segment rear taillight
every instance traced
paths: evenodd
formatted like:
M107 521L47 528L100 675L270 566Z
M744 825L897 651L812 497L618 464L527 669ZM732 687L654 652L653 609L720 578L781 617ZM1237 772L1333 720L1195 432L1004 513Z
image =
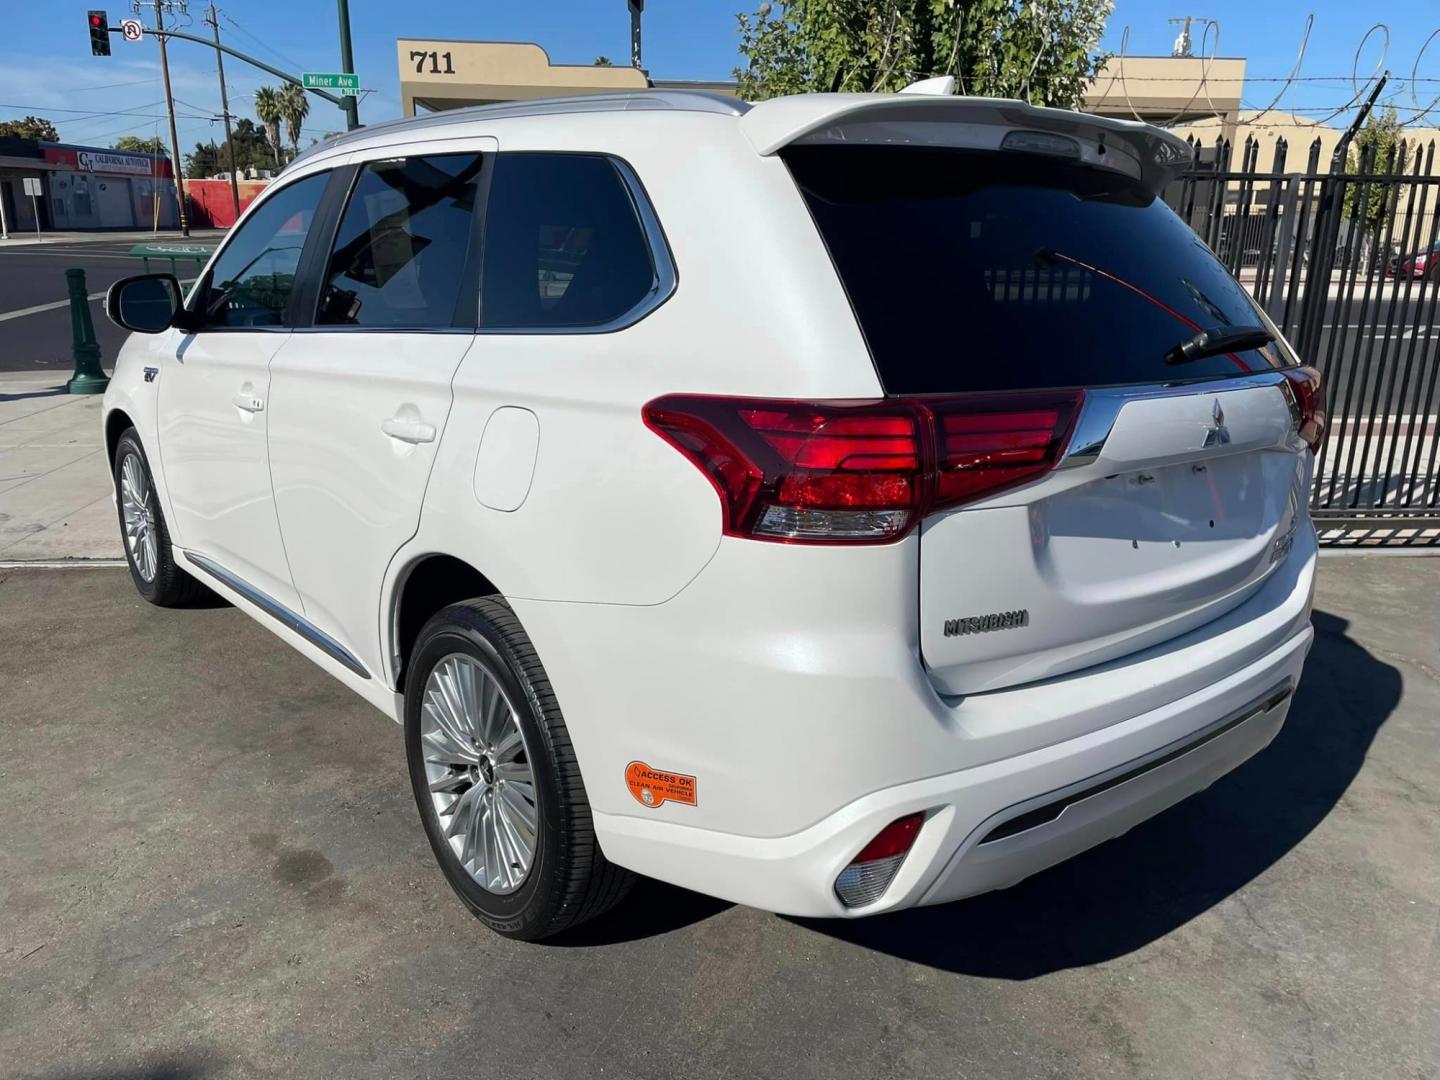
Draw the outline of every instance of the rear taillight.
M1297 433L1313 452L1318 452L1327 423L1327 404L1320 373L1312 367L1287 368L1284 373L1292 392L1291 402Z
M676 394L654 400L643 409L645 423L699 467L720 494L727 535L791 542L864 543L890 541L903 535L928 513L987 497L1043 475L1056 463L1083 398L1083 391L950 398L814 402Z
M924 814L916 812L900 818L889 824L867 844L837 877L834 887L837 895L846 907L859 907L877 900L890 884L916 839L924 820Z

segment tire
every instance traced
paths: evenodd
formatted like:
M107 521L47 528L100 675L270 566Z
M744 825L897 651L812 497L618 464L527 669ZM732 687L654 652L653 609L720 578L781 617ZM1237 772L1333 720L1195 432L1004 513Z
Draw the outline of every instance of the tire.
M596 840L587 796L564 719L537 653L512 610L500 599L486 598L453 605L437 613L420 632L405 682L405 744L413 793L431 848L448 882L470 911L494 932L530 942L549 937L599 915L620 901L633 885L635 875L606 861ZM461 721L466 693L472 715L484 717L487 703L496 702L493 723ZM529 863L524 866L526 841L531 836ZM525 769L532 781L526 798Z
M136 589L145 600L160 607L184 607L209 594L209 590L175 563L167 524L157 498L152 473L137 433L132 426L122 433L116 447L113 468L118 518L128 567ZM127 508L140 510L141 517L137 536L127 524Z

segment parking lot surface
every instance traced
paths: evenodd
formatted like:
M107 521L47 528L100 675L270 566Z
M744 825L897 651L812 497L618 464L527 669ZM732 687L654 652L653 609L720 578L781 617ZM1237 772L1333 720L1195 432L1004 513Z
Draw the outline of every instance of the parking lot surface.
M123 570L0 571L0 1075L55 1078L364 1077L919 1077L1432 1078L1440 1076L1440 558L1335 557L1323 561L1316 605L1317 641L1286 728L1271 747L1211 789L1115 841L1007 891L951 905L851 924L790 920L649 883L612 915L552 944L523 945L495 937L463 911L432 862L407 787L399 729L231 607L162 612L140 602ZM764 707L736 693L736 708Z

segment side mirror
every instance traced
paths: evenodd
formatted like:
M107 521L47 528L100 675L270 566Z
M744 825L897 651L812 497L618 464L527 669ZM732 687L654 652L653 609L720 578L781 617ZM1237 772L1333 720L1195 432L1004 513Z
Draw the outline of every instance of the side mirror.
M108 318L121 328L142 333L160 333L175 324L177 312L181 310L182 295L178 281L173 274L158 273L128 277L115 282L108 290L105 301L105 311Z

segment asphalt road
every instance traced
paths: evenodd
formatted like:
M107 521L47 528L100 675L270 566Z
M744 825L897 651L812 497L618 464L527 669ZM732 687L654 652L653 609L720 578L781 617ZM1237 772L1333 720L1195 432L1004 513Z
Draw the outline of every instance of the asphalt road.
M142 262L125 254L132 247L148 238L143 234L80 242L0 247L0 372L73 368L72 341L65 270L75 267L85 269L87 294L101 294L117 279L142 272ZM102 297L95 298L89 305L105 369L109 370L127 334L104 318ZM182 279L194 277L193 263L179 263ZM32 313L28 309L59 303L58 307ZM154 270L168 270L168 263L151 265Z
M603 921L550 945L523 945L494 937L461 909L432 863L406 784L399 730L231 607L164 612L139 602L123 570L0 571L0 1074L11 1077L197 1080L218 1077L777 1078L898 1077L1235 1079L1440 1077L1440 659L1440 558L1336 557L1322 562L1314 648L1286 728L1269 749L1204 793L1099 849L999 894L856 924L794 921L649 884Z

